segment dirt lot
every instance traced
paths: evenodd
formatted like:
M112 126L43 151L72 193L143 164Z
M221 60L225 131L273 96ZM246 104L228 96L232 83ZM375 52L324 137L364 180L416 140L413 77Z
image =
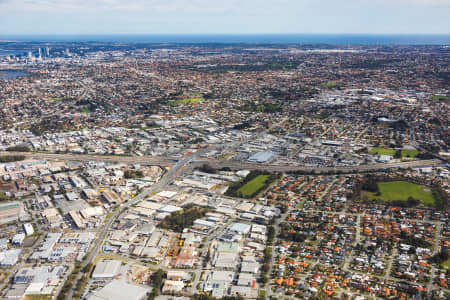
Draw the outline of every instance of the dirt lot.
M144 284L149 282L150 281L150 277L152 273L150 269L140 265L134 264L129 267L129 272L128 270L127 276L129 280L136 284Z

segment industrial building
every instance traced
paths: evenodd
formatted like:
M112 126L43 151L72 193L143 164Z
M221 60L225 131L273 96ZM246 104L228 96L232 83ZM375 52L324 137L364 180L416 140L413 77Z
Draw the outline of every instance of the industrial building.
M0 224L4 224L12 222L16 222L19 218L22 207L22 205L18 202L6 202L8 203L0 204Z
M92 275L92 279L97 280L104 280L113 279L119 272L121 264L121 262L117 260L109 260L107 261L101 261L97 263L94 271Z
M24 230L27 236L34 234L34 230L32 224L30 223L26 223L23 225L24 229Z
M249 162L264 163L269 163L275 158L275 154L272 152L268 152L264 151L266 152L258 152L250 156L248 159Z
M101 289L93 293L87 300L121 300L125 299L130 300L141 300L146 298L147 291L148 289L141 287L129 284L121 280L114 280Z
M11 249L13 250L9 250L2 252L0 252L0 266L8 268L13 266L18 262L20 254L22 250L20 249Z

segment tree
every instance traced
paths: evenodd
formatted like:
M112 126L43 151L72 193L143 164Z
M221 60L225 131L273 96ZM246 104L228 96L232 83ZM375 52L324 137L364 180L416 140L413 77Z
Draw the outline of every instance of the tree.
M203 262L203 267L206 267L211 258L210 254L210 250L209 247L205 258Z
M174 212L159 223L159 227L167 229L171 229L177 232L182 232L184 228L188 227L192 225L196 219L202 218L210 209L203 208L193 205L186 205L182 211L176 211Z
M261 282L264 286L268 281L268 278L267 273L264 273L261 277Z
M124 177L127 179L139 178L143 178L144 176L143 172L139 170L135 171L131 170L126 170L124 173Z
M436 263L436 264L440 264L450 259L450 256L449 251L442 250L442 251L436 254L432 257L431 256L430 261Z
M215 298L209 295L205 294L196 294L191 298L194 300L215 300Z
M153 287L152 291L147 299L152 300L159 295L162 287L163 281L166 276L166 272L164 270L160 269L159 269L151 275L151 280Z
M10 162L23 161L25 158L25 156L21 155L6 155L4 156L0 156L0 163L6 163Z
M275 231L274 226L269 226L268 229L268 235L267 233L268 239L268 243L271 244L273 243L275 236Z
M19 145L15 146L12 146L7 148L6 151L15 152L29 152L32 150L28 147L30 146L24 145Z
M379 190L377 183L377 179L369 175L366 178L365 182L362 184L362 188L363 190L375 193L377 193Z
M4 201L9 200L9 197L7 196L6 195L4 192L0 192L0 202Z
M207 164L203 164L202 166L198 168L198 170L205 173L216 174L217 172L217 170L212 167L211 166Z

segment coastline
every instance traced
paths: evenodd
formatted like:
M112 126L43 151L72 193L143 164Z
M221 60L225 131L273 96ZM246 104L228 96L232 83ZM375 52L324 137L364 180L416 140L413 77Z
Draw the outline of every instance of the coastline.
M31 75L30 74L30 73L25 70L20 70L4 69L0 69L0 79L13 78L14 78Z
M192 44L300 44L317 44L340 45L450 45L450 34L431 35L409 34L335 34L145 34L91 35L72 35L6 35L0 36L0 40L14 40L18 42L52 42L56 43L75 42L104 42L147 43Z

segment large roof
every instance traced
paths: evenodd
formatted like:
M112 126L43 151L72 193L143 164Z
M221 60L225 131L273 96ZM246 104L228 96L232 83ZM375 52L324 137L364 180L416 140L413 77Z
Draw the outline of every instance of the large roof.
M121 262L117 260L112 260L108 261L102 261L98 263L97 264L94 271L92 276L94 279L97 278L111 278L117 275L119 271L121 264Z
M133 285L127 283L122 280L114 280L108 284L103 288L96 292L87 299L90 300L140 300L146 298L147 289L145 288Z
M258 152L249 157L248 160L254 162L262 162L260 163L268 162L274 158L274 153L270 152Z

